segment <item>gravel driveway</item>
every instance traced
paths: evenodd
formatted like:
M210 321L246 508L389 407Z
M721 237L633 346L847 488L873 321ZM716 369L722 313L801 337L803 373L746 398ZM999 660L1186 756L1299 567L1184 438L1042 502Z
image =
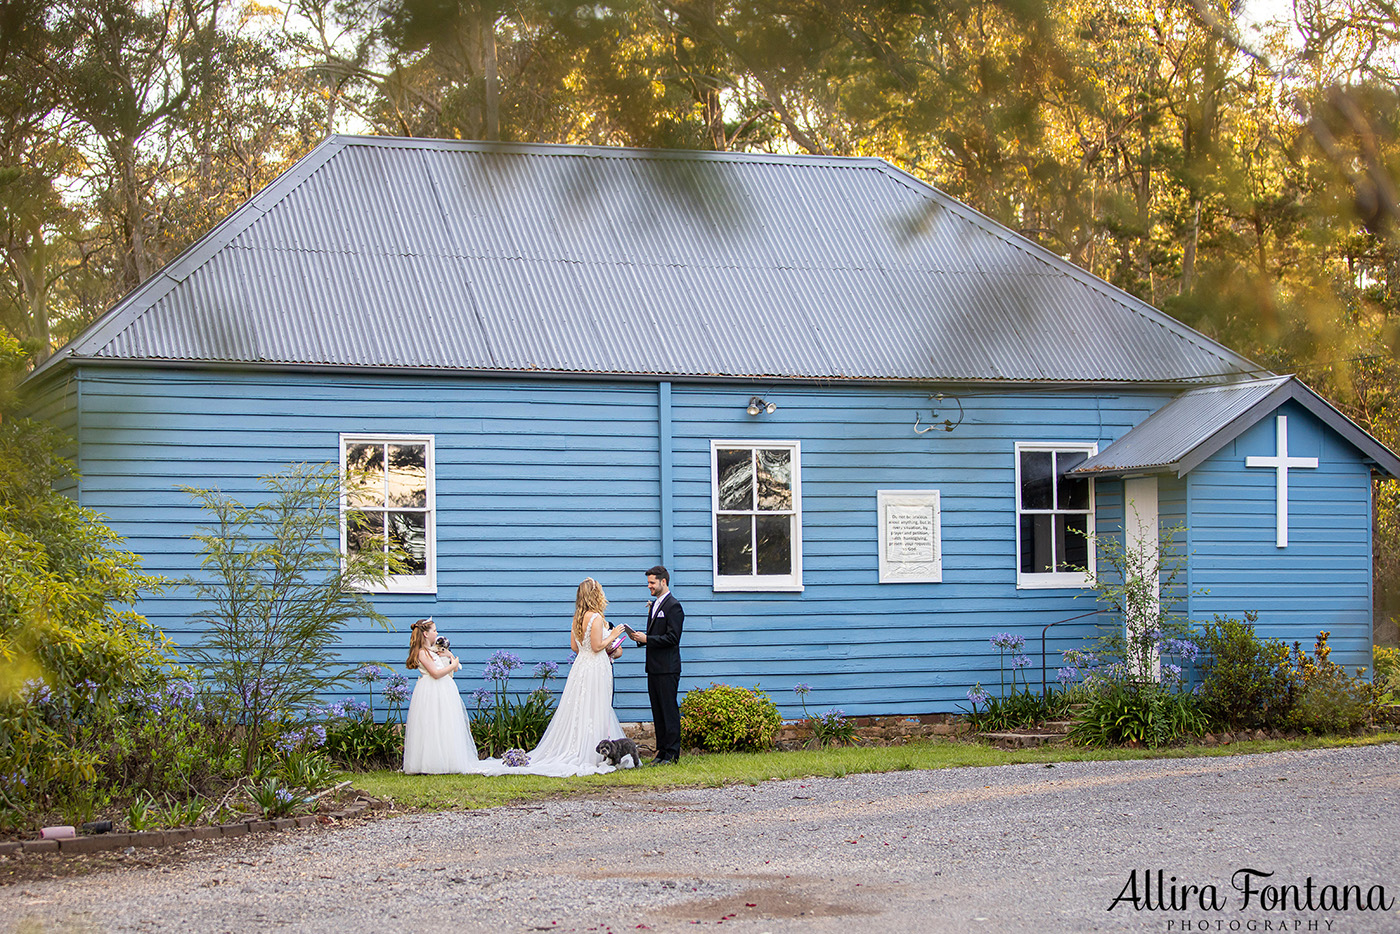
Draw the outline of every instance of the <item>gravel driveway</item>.
M140 931L203 934L257 930L359 932L690 931L699 926L754 932L1179 931L1400 931L1400 747L1389 745L1221 758L964 768L573 799L471 812L409 815L338 828L188 845L186 852L147 857L154 865L113 869L75 878L24 882L0 888L0 929L22 931ZM1190 903L1184 910L1157 910L1158 869L1165 898ZM1248 908L1238 887L1248 879L1253 890ZM1319 901L1346 894L1346 909Z

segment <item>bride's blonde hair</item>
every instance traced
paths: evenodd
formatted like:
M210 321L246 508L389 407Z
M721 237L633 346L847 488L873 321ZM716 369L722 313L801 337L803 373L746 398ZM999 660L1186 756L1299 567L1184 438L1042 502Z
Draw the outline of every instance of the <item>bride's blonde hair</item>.
M583 580L578 586L576 596L576 607L572 627L574 638L582 644L585 631L584 620L591 611L602 615L608 603L601 585L591 577Z

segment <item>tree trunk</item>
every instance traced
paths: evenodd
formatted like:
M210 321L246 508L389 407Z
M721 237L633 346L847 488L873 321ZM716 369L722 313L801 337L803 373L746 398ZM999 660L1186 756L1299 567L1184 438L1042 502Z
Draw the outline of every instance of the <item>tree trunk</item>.
M479 25L480 31L480 44L483 62L484 98L484 135L487 140L499 140L499 82L495 25L496 14L494 7L484 7Z
M1201 203L1200 198L1193 198L1193 206L1192 219L1188 228L1183 249L1182 276L1181 289L1182 293L1188 293L1194 289L1196 278L1196 258L1200 227Z

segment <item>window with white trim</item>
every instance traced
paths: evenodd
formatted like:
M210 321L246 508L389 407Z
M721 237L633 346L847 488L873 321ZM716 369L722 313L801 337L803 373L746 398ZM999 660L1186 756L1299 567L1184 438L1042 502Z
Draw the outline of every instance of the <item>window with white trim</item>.
M436 591L434 437L423 435L344 435L340 441L342 487L341 508L341 547L347 555L376 550L385 557L386 570L390 546L403 562L403 566L374 591L395 593L432 593Z
M1094 549L1090 546L1094 527L1093 482L1088 478L1066 476L1069 472L1098 451L1095 444L1016 443L1017 565L1017 587L1025 588L1086 587L1094 568Z
M800 451L798 442L712 441L713 588L717 591L798 591L802 590L801 559Z

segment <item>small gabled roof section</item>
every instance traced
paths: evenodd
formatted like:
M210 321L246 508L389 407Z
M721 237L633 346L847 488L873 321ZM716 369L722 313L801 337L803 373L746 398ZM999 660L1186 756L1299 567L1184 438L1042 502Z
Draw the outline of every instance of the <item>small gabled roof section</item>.
M1110 478L1175 471L1181 477L1289 400L1298 403L1353 445L1373 464L1373 468L1393 478L1400 478L1400 457L1293 376L1278 376L1186 391L1070 473L1077 475Z
M1239 355L879 159L334 136L303 158L56 354L42 369L74 363L214 365L697 378L1203 384L1266 373Z

